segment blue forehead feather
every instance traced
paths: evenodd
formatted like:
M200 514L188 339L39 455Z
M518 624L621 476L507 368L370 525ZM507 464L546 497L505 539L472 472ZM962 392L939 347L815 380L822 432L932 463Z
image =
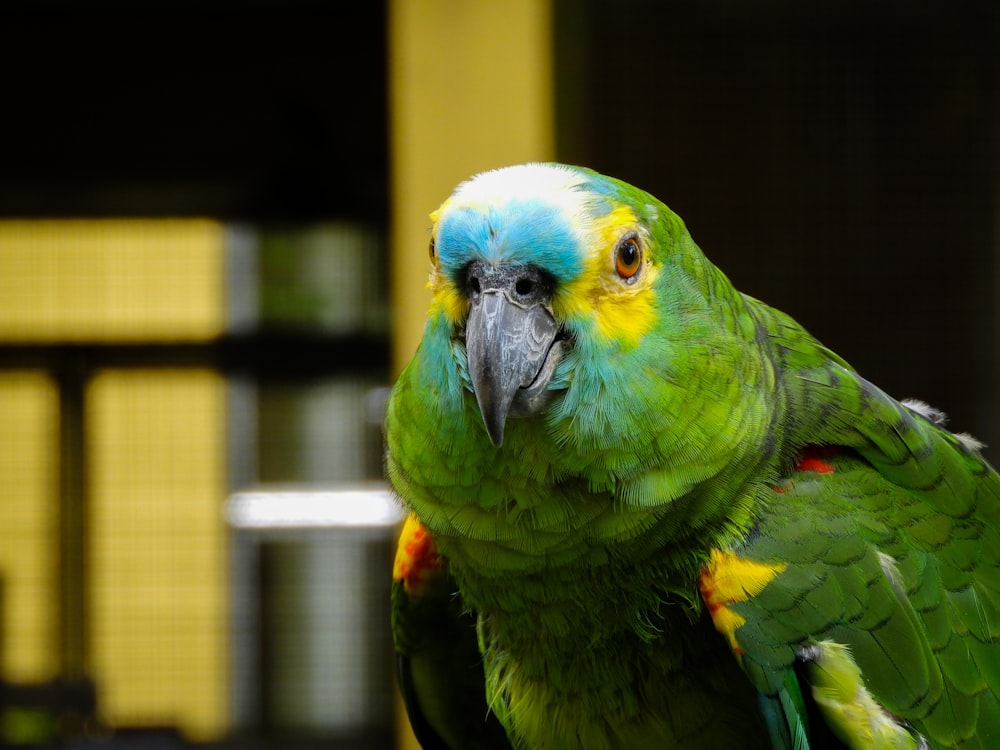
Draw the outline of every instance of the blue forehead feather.
M479 207L458 206L447 212L438 227L436 247L443 269L454 278L470 261L479 260L493 265L510 264L533 264L544 269L562 283L574 278L582 271L584 250L568 218L552 205L539 198L521 199L514 198L500 206Z

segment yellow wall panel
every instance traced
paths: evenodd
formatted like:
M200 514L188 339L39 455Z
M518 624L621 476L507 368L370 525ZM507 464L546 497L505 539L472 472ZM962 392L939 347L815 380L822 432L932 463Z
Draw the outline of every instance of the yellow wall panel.
M58 395L52 381L40 372L2 372L0 376L0 577L3 647L0 651L0 673L5 679L23 682L41 681L53 678L59 669L57 620L58 614L57 568L58 416Z
M26 341L137 339L178 340L211 338L222 332L225 320L224 295L224 256L225 228L219 223L205 220L0 220L0 340Z
M191 737L201 739L219 736L228 728L226 531L221 508L225 495L225 383L219 374L201 371L109 371L96 376L87 395L88 453L90 458L91 666L98 685L102 717L113 725L175 724Z

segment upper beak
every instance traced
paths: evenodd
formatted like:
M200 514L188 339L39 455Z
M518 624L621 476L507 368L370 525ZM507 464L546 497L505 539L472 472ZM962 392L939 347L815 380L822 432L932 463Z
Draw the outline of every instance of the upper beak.
M469 270L471 308L466 324L465 336L470 378L490 440L497 448L502 444L506 420L517 398L520 407L516 413L532 413L545 403L539 395L553 375L561 347L557 346L558 325L548 307L552 286L540 272L531 267L510 267L492 268L476 263Z

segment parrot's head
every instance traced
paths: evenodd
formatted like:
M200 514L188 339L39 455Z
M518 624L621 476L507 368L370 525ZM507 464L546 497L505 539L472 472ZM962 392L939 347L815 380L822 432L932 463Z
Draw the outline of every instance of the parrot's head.
M584 169L552 164L526 164L485 172L460 185L431 217L434 223L430 242L432 306L431 328L447 332L459 356L463 379L473 391L491 442L500 446L509 417L539 415L583 379L606 381L597 371L612 358L635 349L655 326L661 309L656 286L663 269L663 258L678 235L686 234L679 219L653 197L629 185ZM578 393L579 401L606 395Z

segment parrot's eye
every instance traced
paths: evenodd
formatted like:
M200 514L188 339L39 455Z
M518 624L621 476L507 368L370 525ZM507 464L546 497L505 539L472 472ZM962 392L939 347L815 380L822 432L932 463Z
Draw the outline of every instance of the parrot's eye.
M431 261L436 263L437 256L436 253L436 245L435 238L432 236L429 242L428 250L428 254Z
M642 251L637 237L630 234L621 240L615 249L615 270L620 277L628 282L634 280L641 268L642 262Z

